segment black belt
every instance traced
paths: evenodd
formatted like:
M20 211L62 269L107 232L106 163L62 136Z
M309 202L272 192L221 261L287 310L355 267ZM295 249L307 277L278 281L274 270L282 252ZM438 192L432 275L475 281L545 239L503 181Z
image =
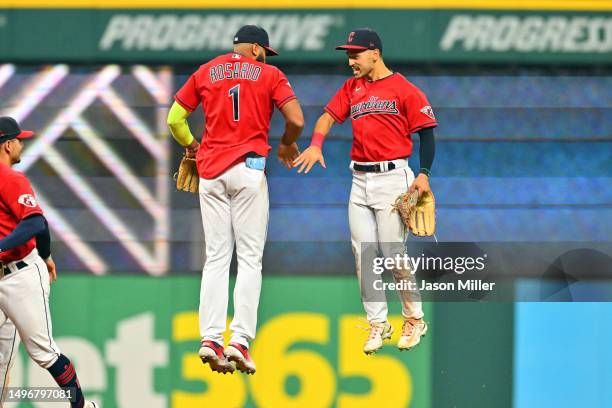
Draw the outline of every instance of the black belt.
M355 171L364 172L373 172L378 173L386 171L394 170L396 168L395 163L391 162L387 162L388 164L387 170L384 170L383 164L381 163L367 165L355 163L353 164L353 168Z
M262 156L254 152L248 152L245 157L254 158L258 158L263 157L265 156Z
M11 270L8 266L1 265L0 263L0 270L2 270L4 276L8 275L13 272ZM19 261L15 263L16 268L19 270L24 268L28 266L29 265L25 262L23 261Z

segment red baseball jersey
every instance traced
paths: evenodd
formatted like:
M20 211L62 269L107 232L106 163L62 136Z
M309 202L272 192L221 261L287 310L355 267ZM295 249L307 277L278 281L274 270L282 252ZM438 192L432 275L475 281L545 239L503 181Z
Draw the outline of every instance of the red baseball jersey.
M196 157L198 172L201 177L208 179L215 178L226 170L244 159L246 153L253 152L266 157L271 148L268 143L270 122L274 107L279 109L288 102L296 97L286 77L278 68L247 58L235 53L229 53L218 57L203 65L193 74L175 95L175 100L186 109L193 112L201 102L205 118L205 127L200 148Z
M324 108L338 123L342 123L350 116L352 120L353 136L351 159L360 162L377 162L409 157L413 146L411 134L424 128L438 126L433 111L423 92L398 72L384 78L372 82L364 78L349 78Z
M0 163L0 239L9 235L16 227L19 222L30 215L43 213L36 200L31 185L25 175L12 169L4 163ZM0 260L5 263L20 260L32 251L36 246L36 241L33 237L27 243L12 249L6 251L0 252Z

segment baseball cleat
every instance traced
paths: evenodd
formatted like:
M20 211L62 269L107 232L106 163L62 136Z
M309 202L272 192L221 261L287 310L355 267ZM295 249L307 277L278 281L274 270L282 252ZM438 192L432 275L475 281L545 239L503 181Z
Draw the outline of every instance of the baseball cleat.
M223 347L214 341L206 340L201 342L201 347L199 351L199 356L204 364L209 364L212 371L225 374L228 373L233 373L235 369L235 365L226 359Z
M88 401L86 400L84 404L83 408L99 408L99 407L96 403L92 401Z
M233 342L229 343L225 351L225 355L227 359L235 364L237 369L242 372L248 374L254 374L256 370L256 366L254 362L250 357L248 352L248 348L238 343Z
M419 344L421 336L425 336L427 332L428 328L427 324L422 318L420 319L409 318L404 320L402 329L402 333L400 337L397 345L400 351L408 350L414 347Z
M381 323L370 323L369 334L368 338L365 343L363 350L365 354L371 354L377 352L383 345L383 341L391 338L393 331L392 326L387 322L383 322Z

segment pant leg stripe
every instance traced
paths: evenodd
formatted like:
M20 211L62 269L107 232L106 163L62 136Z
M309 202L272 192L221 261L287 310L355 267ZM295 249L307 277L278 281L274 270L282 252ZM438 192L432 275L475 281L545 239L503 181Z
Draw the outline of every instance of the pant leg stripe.
M59 354L54 348L53 349L51 332L49 326L49 315L45 298L44 291L44 286L43 288L41 273L39 267L35 264L36 267L38 272L39 278L42 294L42 299L45 311L45 315L47 331L48 335L49 342L49 346L52 351L59 355Z
M16 335L17 331L15 327L11 349L7 363L7 365L5 373L4 373L2 382L0 385L2 386L2 390L0 390L0 403L1 405L4 397L4 393L6 382L6 381L10 367L10 363L13 356L15 349Z

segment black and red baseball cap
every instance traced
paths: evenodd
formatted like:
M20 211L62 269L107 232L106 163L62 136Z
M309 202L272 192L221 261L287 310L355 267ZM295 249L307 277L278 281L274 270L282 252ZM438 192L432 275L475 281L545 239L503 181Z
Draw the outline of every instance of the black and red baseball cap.
M350 32L348 36L347 43L336 47L336 50L344 50L361 51L379 49L382 54L382 40L375 31L369 28L359 28Z
M4 116L0 118L0 143L16 138L19 139L23 139L32 137L35 132L27 130L22 130L19 125L15 119L11 117Z
M244 43L257 43L266 50L266 56L274 56L279 55L277 51L270 47L269 42L269 38L268 34L265 29L255 25L245 25L238 30L234 37L233 44Z

